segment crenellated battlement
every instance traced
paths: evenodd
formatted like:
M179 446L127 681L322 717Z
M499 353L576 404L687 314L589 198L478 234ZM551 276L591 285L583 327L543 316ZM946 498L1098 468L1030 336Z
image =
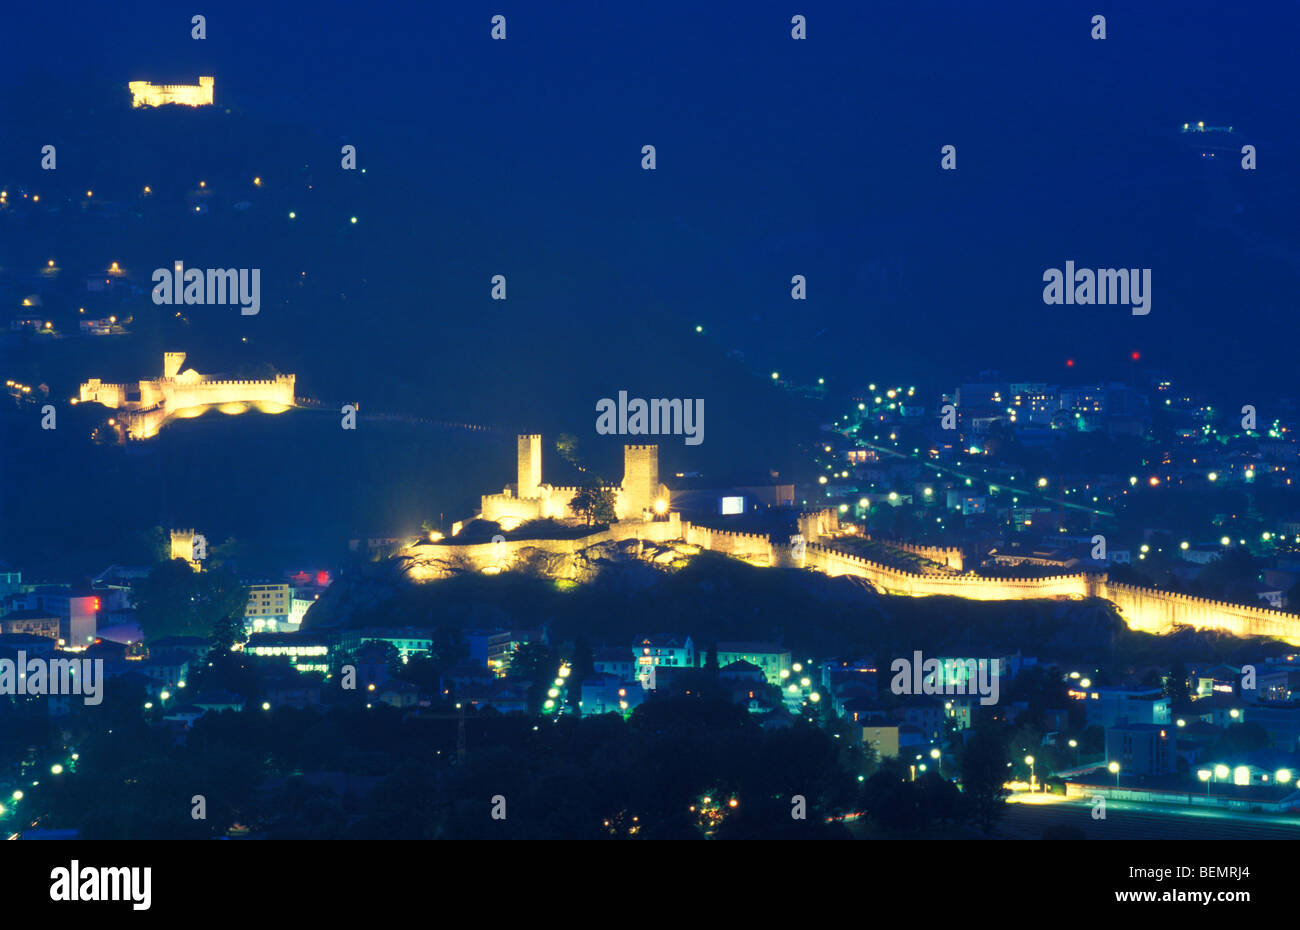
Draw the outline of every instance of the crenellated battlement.
M941 565L960 571L964 569L964 554L962 549L955 547L941 547L890 541L886 545L923 558Z
M296 374L277 374L272 379L260 380L210 378L191 369L180 371L186 356L185 352L166 352L163 361L163 377L153 380L142 380L133 385L104 383L97 379L90 379L79 387L80 402L98 403L111 409L122 411L129 437L135 439L152 438L168 420L184 411L217 407L232 413L240 413L250 404L263 412L276 413L295 407ZM128 399L134 391L139 395L136 399Z
M815 542L806 542L801 548L774 541L768 535L710 528L679 520L675 512L669 521L644 523L625 522L581 538L566 540L511 540L502 547L488 543L430 548L460 555L479 565L506 567L520 549L534 548L557 554L571 554L599 542L646 538L663 543L675 540L706 550L715 551L759 565L809 568L833 576L847 575L864 578L884 594L904 596L948 596L979 600L1067 599L1076 600L1099 598L1110 601L1130 628L1161 634L1179 626L1226 631L1234 635L1272 637L1300 646L1300 615L1270 608L1231 604L1191 595L1110 582L1106 572L1074 572L1030 578L995 578L953 573L922 573L892 566ZM518 501L505 495L488 495L483 500Z

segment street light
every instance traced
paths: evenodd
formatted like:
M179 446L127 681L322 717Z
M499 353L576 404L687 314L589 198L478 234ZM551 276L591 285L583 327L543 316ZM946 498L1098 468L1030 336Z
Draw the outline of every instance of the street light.
M1026 755L1025 762L1030 766L1031 770L1030 791L1033 792L1036 781L1034 770L1034 765L1035 761L1033 755Z
M1197 773L1199 779L1206 784L1206 794L1209 795L1210 791L1210 780L1213 774L1210 770L1204 769L1200 769Z
M1113 761L1108 764L1108 770L1116 776L1116 788L1118 788L1120 767L1119 763Z

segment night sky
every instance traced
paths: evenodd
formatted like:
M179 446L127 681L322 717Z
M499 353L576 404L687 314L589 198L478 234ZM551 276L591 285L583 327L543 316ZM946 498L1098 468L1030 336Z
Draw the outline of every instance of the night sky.
M305 8L258 4L202 4L209 38L189 39L189 15L172 4L25 4L11 10L0 74L13 87L35 78L183 81L214 72L218 99L278 125L301 125L319 163L347 140L358 145L361 162L435 187L452 215L475 214L463 241L524 275L563 267L573 278L564 294L538 295L598 316L613 302L666 307L707 326L721 349L745 348L755 363L813 377L851 358L865 375L947 383L989 367L1014 377L1060 377L1070 356L1080 379L1126 372L1131 350L1176 376L1283 388L1297 276L1297 121L1294 117L1296 4L868 4L323 4ZM1153 313L1138 319L1122 308L1048 308L1041 303L1041 272L1071 259L1090 267L1152 267ZM1184 121L1233 126L1259 150L1259 171L1245 173L1230 150L1208 165L1176 131ZM794 272L808 275L810 300L792 308L788 281ZM414 220L409 235L436 234L447 233L436 214ZM641 172L639 150L646 142L658 146L658 171ZM508 16L507 42L488 40L490 16ZM958 146L958 171L939 171L939 148ZM809 40L789 39L793 12L808 16ZM1090 16L1108 17L1108 39L1090 40Z
M0 267L36 267L47 254L126 259L141 277L181 257L191 266L263 267L265 309L258 317L199 312L186 332L54 345L66 384L47 372L47 357L6 359L6 370L71 393L82 378L154 378L162 350L183 349L201 372L266 363L297 374L301 394L501 428L491 449L372 436L343 449L347 434L282 435L277 421L172 428L144 458L111 461L118 495L35 499L19 530L58 536L92 512L107 536L122 522L208 526L213 536L272 534L291 512L304 540L404 528L463 509L512 478L512 430L576 433L609 477L621 475L620 438L593 435L595 401L618 394L706 399L707 440L699 449L664 444L664 471L792 468L795 440L837 409L797 418L766 377L774 369L796 384L822 377L839 400L868 382L916 384L927 399L991 368L1008 380L1084 382L1162 372L1231 406L1294 392L1294 311L1300 267L1300 123L1294 115L1296 3L1218 9L1206 4L728 4L342 4L306 8L243 4L24 5L10 11L0 61L0 179L77 190L101 184L139 191L136 165L170 165L189 184L210 171L226 189L258 172L273 180L243 227L147 220L137 228L83 225L71 209L30 235L0 237ZM124 113L127 80L193 84L199 74L215 74L217 107L234 115L170 144L98 125L165 126L198 114ZM1081 268L1152 268L1152 310L1043 304L1043 272L1072 260ZM52 455L35 429L10 434L9 487L50 482L66 489L100 467L77 447ZM310 181L323 207L289 226L285 212ZM39 146L61 142L58 178L41 176ZM342 144L356 144L364 181L338 168ZM1199 120L1238 131L1189 139L1179 127ZM508 274L509 301L488 300L490 275ZM489 39L492 14L507 15L507 41ZM1259 170L1241 170L1240 145L1257 147ZM791 275L807 276L808 300L790 300ZM807 16L808 40L790 39L792 14ZM207 16L207 40L190 39L192 13ZM957 171L940 170L940 148L957 146ZM657 171L640 169L642 145L657 146ZM1090 39L1092 15L1107 16L1107 39ZM303 268L311 291L291 291Z

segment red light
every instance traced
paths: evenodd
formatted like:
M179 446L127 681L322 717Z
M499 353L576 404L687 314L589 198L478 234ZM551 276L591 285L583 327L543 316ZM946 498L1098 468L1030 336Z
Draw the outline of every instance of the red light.
M323 586L328 586L329 582L329 577L328 572L322 571L317 574L316 580L318 585Z
M1134 350L1131 354L1131 358L1134 362L1140 360L1141 356L1140 352Z
M1073 359L1067 359L1066 363L1067 367L1073 367L1075 363Z

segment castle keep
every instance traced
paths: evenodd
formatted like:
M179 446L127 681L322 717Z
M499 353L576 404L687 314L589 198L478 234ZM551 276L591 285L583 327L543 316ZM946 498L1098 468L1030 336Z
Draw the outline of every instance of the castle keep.
M126 435L133 439L153 438L168 420L178 416L197 416L214 406L226 413L243 413L251 406L264 413L279 413L294 406L295 375L278 375L269 380L226 380L198 374L193 368L180 371L186 356L185 352L166 352L164 356L163 377L152 380L142 380L133 384L107 384L98 379L92 379L80 385L79 402L98 403L108 408L121 411Z
M579 487L553 486L542 483L542 437L538 433L517 436L517 483L504 488L501 494L482 495L479 518L500 523L507 531L532 519L576 519L579 515L572 510L571 502ZM624 450L624 478L615 494L615 510L619 520L641 520L669 510L670 492L658 479L658 447L654 445L627 445Z

